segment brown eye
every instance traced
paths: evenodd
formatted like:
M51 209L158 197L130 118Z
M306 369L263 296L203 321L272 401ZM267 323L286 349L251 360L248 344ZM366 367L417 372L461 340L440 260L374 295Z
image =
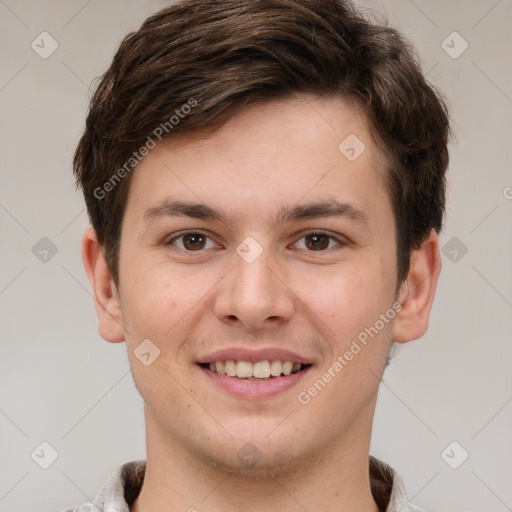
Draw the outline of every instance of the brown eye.
M203 249L206 243L206 237L201 234L189 234L183 236L183 244L186 249L191 250L198 250Z
M341 235L334 235L329 232L325 232L321 231L311 231L303 235L298 241L293 244L294 248L310 252L327 252L333 249L339 248L340 249L348 245L348 241Z
M308 249L313 250L323 250L329 247L330 237L326 235L322 234L312 234L305 236L305 244Z
M200 232L188 232L176 236L167 242L168 245L172 245L176 246L181 249L187 251L195 251L197 252L206 249L214 248L216 245L214 241L208 236Z

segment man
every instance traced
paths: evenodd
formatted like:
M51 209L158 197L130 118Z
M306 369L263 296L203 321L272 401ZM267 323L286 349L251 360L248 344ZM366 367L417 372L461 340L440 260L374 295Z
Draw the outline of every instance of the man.
M147 460L124 464L105 485L94 503L74 510L133 511L339 511L364 512L417 510L407 499L402 481L388 465L368 455L379 383L393 342L404 343L421 337L426 330L441 264L438 237L444 213L449 124L445 105L423 77L407 43L393 29L367 22L349 2L329 0L191 0L172 5L146 20L139 31L126 37L93 97L84 133L75 154L74 170L83 190L92 226L83 237L82 254L94 294L100 334L109 342L126 342L133 379L145 403Z

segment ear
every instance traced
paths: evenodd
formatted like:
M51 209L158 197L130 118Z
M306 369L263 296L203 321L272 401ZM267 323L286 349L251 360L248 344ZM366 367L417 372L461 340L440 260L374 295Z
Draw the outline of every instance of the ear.
M402 307L396 316L396 320L393 329L392 340L398 343L403 343L420 338L426 332L437 283L441 268L441 260L438 235L433 229L419 249L412 252L410 268L407 278L400 286L398 301Z
M119 295L111 274L106 263L94 230L92 227L87 229L82 238L82 259L90 282L92 287L96 311L98 318L98 329L101 336L107 341L114 343L121 342L125 340Z

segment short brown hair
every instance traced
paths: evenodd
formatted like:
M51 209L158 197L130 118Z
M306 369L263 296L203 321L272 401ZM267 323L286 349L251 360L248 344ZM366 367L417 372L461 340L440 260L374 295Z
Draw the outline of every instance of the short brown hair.
M432 229L441 231L445 208L445 173L448 163L447 144L450 130L446 105L438 93L425 79L411 45L393 28L367 20L348 0L185 0L168 7L147 19L138 31L125 36L110 67L102 77L91 102L85 129L74 155L74 172L83 190L90 219L114 279L118 284L118 257L121 227L132 169L136 166L143 147L154 138L170 137L177 133L193 133L205 127L218 127L249 105L285 97L295 93L309 93L355 99L363 107L378 142L387 157L387 186L392 202L396 228L397 270L399 284L407 277L411 251L419 248Z

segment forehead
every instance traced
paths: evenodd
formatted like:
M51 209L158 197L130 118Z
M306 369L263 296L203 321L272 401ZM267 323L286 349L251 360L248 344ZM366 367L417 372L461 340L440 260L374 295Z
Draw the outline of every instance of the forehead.
M128 198L127 214L133 212L139 218L143 217L148 208L155 207L169 196L230 210L230 214L251 218L267 216L269 220L279 214L280 210L311 200L348 200L369 213L379 214L378 209L389 205L384 182L386 161L373 139L366 116L356 105L340 98L318 98L303 95L256 105L241 112L215 132L203 132L175 136L163 141L145 157L134 172Z

